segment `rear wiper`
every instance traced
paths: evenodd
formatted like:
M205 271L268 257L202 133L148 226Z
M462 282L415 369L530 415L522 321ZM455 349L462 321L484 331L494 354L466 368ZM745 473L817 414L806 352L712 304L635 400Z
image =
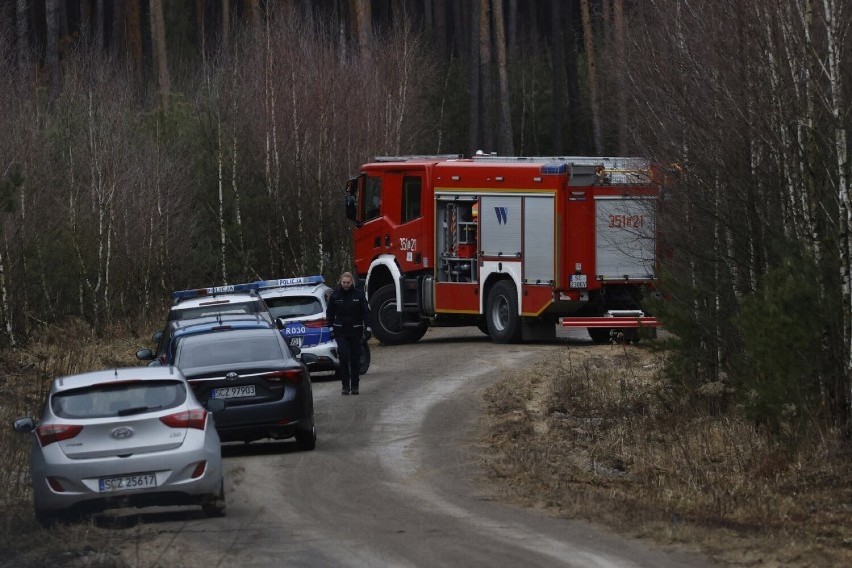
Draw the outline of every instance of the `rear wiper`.
M133 407L120 410L117 413L118 416L125 416L147 412L147 411L162 408L162 406L148 407L150 406L140 406L136 407Z

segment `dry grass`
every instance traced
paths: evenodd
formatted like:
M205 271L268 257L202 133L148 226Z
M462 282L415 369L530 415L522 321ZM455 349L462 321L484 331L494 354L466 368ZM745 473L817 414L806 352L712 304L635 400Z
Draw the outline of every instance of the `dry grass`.
M38 417L47 391L53 378L95 369L138 365L134 351L149 344L146 337L134 337L130 330L118 328L109 330L100 339L93 336L91 328L83 322L71 321L59 326L48 326L36 334L37 340L24 348L0 352L0 464L0 543L0 566L42 566L46 565L108 567L120 565L118 557L110 552L109 538L115 538L115 532L96 527L92 522L43 529L34 521L29 480L29 437L14 432L10 426L12 420L24 416ZM147 337L150 326L146 324L143 328Z
M550 510L556 514L601 522L625 533L664 542L696 546L717 559L742 565L827 566L852 565L852 453L835 432L824 433L792 454L776 447L767 436L738 416L711 412L713 392L700 408L676 397L658 377L664 356L642 347L570 346L559 360L547 362L525 373L510 375L486 392L488 411L484 418L483 443L487 475L498 481L497 492L515 501Z

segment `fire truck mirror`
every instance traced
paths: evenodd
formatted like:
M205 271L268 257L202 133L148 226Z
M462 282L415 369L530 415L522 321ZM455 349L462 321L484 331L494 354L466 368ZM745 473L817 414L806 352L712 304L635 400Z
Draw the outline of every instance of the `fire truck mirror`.
M358 222L357 215L357 201L356 196L351 194L347 194L345 203L346 211L346 217L353 221Z

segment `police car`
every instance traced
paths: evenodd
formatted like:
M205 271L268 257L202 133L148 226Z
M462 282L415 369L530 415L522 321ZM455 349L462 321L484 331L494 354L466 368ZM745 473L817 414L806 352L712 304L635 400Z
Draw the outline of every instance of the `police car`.
M326 371L338 372L339 360L336 342L332 336L332 331L326 318L327 301L333 289L325 284L322 276L306 276L302 277L263 281L254 283L270 312L275 319L283 337L291 346L300 348L302 352L317 355L317 361L309 365L311 373ZM360 373L366 373L370 363L370 353L366 340L363 344Z
M258 314L227 314L186 319L171 320L162 332L158 332L159 338L156 350L144 349L137 351L136 357L143 361L149 361L148 366L169 365L173 364L177 344L182 338L193 335L240 329L266 329L275 328L275 324L271 323L268 315Z
M168 321L192 319L203 317L237 314L241 315L258 314L272 323L273 319L262 299L257 293L258 283L251 283L177 291L172 293L173 303L168 316Z
M274 321L267 307L257 292L257 287L252 283L232 285L176 291L172 293L172 305L169 311L165 329L158 331L152 335L151 341L158 345L155 356L159 358L163 352L163 342L169 334L169 324L174 321L185 321L211 317L242 316L260 317L273 325Z

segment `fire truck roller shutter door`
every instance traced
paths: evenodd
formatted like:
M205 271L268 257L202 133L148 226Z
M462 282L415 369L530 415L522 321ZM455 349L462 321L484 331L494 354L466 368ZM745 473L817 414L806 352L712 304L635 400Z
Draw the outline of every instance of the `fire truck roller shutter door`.
M524 197L524 281L528 284L549 284L555 280L554 273L554 198L550 196L532 197Z
M521 196L482 196L479 213L481 232L479 247L485 256L499 256L515 258L521 253Z
M596 274L606 280L644 279L653 278L656 247L655 238L654 209L655 200L638 198L607 198L597 197L595 201L596 219Z

